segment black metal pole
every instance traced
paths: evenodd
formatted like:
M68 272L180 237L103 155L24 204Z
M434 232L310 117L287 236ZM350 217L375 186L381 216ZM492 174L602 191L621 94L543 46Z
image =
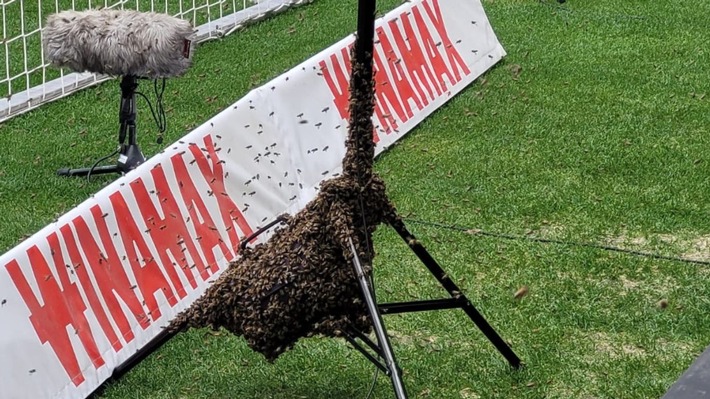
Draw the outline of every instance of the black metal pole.
M372 120L375 102L373 76L374 78L373 62L376 4L375 0L359 0L357 28L355 44L352 53L350 85L349 130L346 145L347 150L343 160L343 175L354 179L360 186L365 186L371 180L372 175L375 146L372 133L374 128Z
M136 117L135 96L135 92L138 86L136 77L132 76L124 76L120 82L121 94L121 99L119 111L119 121L120 125L119 134L119 144L123 145L125 141L128 132L132 137L129 137L129 144L135 144L135 125ZM131 128L134 130L131 132Z
M119 143L121 147L117 167L120 173L126 173L135 168L146 160L137 143L136 122L136 91L138 87L138 78L134 76L124 76L120 84L122 95L120 110L119 115L120 120ZM128 143L124 142L126 138L126 134L128 134Z
M375 20L376 10L376 0L360 0L358 9L357 36L355 47L355 53L356 61L360 63L366 63L366 67L363 75L364 81L370 82L373 76L372 58L374 47Z

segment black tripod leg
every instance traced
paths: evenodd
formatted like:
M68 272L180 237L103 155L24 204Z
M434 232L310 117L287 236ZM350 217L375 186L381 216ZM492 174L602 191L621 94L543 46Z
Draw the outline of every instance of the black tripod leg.
M96 175L114 173L120 173L119 168L115 165L107 165L105 166L98 166L94 168L62 168L57 171L57 175L62 176L79 176Z
M454 298L463 299L461 307L464 311L495 347L506 359L512 367L518 369L521 365L521 360L495 330L465 296L458 287L425 248L407 229L400 217L394 217L389 223L397 232L440 283L449 293Z
M357 250L349 237L349 244L357 276L367 307L372 319L374 329L382 356L384 357L387 373L390 377L397 399L406 399L408 398L401 376L401 371L398 366L383 322L380 313L363 267L357 254Z
M387 368L379 359L374 357L371 353L356 340L356 335L353 331L342 332L345 340L349 342L352 346L362 354L384 373L389 375L389 371ZM381 350L377 346L370 342L366 342L366 345L371 349L377 354L381 356Z

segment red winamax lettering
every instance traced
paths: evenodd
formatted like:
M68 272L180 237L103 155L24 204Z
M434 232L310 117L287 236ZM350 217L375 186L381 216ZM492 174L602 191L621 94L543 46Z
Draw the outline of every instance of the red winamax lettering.
M451 40L445 26L438 0L426 0L388 23L386 28L380 27L376 29L377 44L375 50L376 107L375 115L382 132L389 133L397 130L399 122L406 122L413 117L412 103L420 111L436 98L444 94L448 89L448 85L455 85L471 72ZM324 78L334 98L334 103L343 119L348 120L350 60L349 47L341 50L340 55L334 54L319 63ZM424 15L428 16L428 21L435 31L434 35L430 30ZM375 131L373 140L378 143L379 137Z
M117 191L108 195L108 203L92 206L86 214L76 217L45 238L52 257L47 260L36 245L26 250L33 277L25 276L17 259L4 265L30 312L30 321L41 343L48 344L75 385L80 385L85 379L69 335L73 330L95 369L106 364L96 343L101 332L116 353L135 338L133 327L145 329L161 317L160 296L164 297L168 306L174 306L188 293L178 274L182 272L192 291L197 288L195 272L205 281L216 273L219 266L214 254L216 248L228 262L236 258L240 234L251 235L252 230L239 208L226 191L222 162L210 136L205 136L203 148L191 143L188 148L209 192L200 192L190 174L182 153L172 156L169 162L175 173L175 181L168 181L163 164L151 169L150 177L155 188L155 202L141 177L129 183L130 192ZM100 331L92 331L87 316L88 309L96 319ZM133 195L139 212L131 212L126 194ZM205 202L209 197L218 210L210 213ZM36 296L30 282L35 280L39 292ZM111 233L110 222L116 225Z
M85 380L72 347L67 328L69 326L75 331L94 366L98 368L105 363L101 357L95 340L84 313L87 308L80 295L79 290L75 283L70 282L66 268L60 267L52 270L37 247L33 246L27 250L28 257L33 266L33 274L41 294L39 298L34 295L28 282L24 277L16 260L11 261L6 267L17 288L31 312L30 320L42 344L48 343L52 349L57 355L63 367L75 385L79 385ZM56 233L47 238L52 244L57 242Z
M138 178L130 186L136 201L141 204L140 212L144 222L149 229L149 234L158 252L160 263L165 266L165 269L178 297L182 298L186 295L186 291L178 275L178 270L184 275L191 288L195 289L197 285L193 271L195 267L201 274L206 270L204 261L198 251L194 241L190 237L188 226L168 183L163 166L157 166L150 171L155 187L155 193L162 215L154 203L142 179ZM191 266L189 259L193 262Z

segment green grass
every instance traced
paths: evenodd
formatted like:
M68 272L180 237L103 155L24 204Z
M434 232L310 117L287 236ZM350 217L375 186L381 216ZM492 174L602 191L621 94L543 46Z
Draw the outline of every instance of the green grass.
M402 213L414 218L501 233L619 246L677 256L710 258L708 134L710 56L706 23L710 3L628 0L568 1L564 6L536 0L490 0L483 3L508 57L377 160L376 167L388 182L389 194ZM410 223L411 228L528 365L514 373L460 311L388 316L387 321L411 398L659 398L710 342L710 270L708 266L633 256L580 246L543 244L523 239L508 240ZM101 398L361 398L368 392L374 367L340 340L306 339L272 365L248 349L241 338L193 330L175 338L102 393ZM102 187L108 180L61 179L53 175L56 167L86 164L115 146L116 87L111 82L19 117L0 127L0 247L7 249ZM195 67L183 78L170 81L167 98L170 107L168 141L176 139L259 84L303 60L355 29L354 1L319 0L314 4L285 14L198 49ZM379 297L384 301L439 296L439 289L392 231L382 228L376 236L376 275ZM380 376L373 397L393 398L387 378ZM147 132L141 136L145 153L159 151ZM524 284L531 290L522 300L513 300L513 293ZM383 11L400 3L393 0L379 3ZM656 305L661 298L669 301L665 311Z

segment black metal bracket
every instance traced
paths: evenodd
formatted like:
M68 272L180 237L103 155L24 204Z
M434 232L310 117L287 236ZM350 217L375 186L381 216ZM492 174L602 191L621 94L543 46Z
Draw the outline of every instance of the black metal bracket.
M267 231L271 228L277 224L284 223L288 222L288 216L286 214L278 216L275 220L264 226L260 228L256 231L242 240L240 244L240 250L244 250L250 242L257 238L260 235Z

